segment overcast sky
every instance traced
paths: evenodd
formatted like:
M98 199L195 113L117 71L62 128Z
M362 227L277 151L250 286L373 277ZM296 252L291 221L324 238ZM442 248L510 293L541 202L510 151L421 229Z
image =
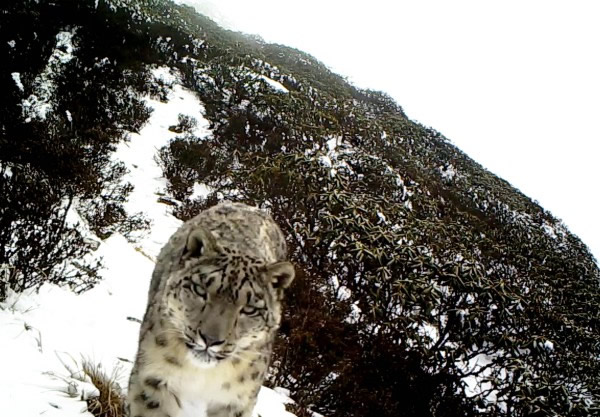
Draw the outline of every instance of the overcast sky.
M359 87L382 90L394 97L410 117L443 133L457 146L486 168L505 179L559 218L590 247L596 258L600 260L600 223L599 219L600 141L600 0L508 0L498 1L476 0L371 0L367 1L339 0L252 0L178 0L195 6L223 26L248 33L258 34L267 41L285 44L308 52Z

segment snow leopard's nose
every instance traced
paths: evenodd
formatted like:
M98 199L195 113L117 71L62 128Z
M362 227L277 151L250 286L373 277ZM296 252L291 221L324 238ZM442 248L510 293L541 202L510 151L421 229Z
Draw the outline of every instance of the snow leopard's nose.
M211 347L215 347L223 344L226 341L219 339L219 338L209 334L203 334L202 332L198 332L201 338L204 342L206 346L207 349Z

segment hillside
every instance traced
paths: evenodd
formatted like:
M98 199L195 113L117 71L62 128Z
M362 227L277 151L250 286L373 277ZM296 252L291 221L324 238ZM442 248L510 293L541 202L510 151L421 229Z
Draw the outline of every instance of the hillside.
M98 242L92 257L101 260L104 266L100 272L101 280L94 288L78 295L69 289L46 283L36 291L29 289L19 293L8 290L7 298L0 303L0 342L4 354L0 360L0 410L14 417L38 415L69 417L82 415L82 410L89 408L91 415L109 417L114 416L92 401L99 391L85 375L85 364L91 364L114 379L117 387L126 387L136 353L139 323L145 311L146 301L143 289L148 287L155 259L165 241L181 224L157 198L156 191L164 189L164 180L154 157L157 150L176 135L168 130L169 124L177 122L179 112L185 109L201 112L202 106L190 91L183 89L167 68L158 68L152 71L152 79L157 81L168 80L173 86L169 91L164 102L147 98L143 103L154 111L139 133L130 133L128 141L119 144L111 157L123 162L129 171L127 178L134 187L126 203L128 211L135 214L141 209L154 226L140 242L127 241L120 233L114 233L108 238L101 240L85 227L86 222L79 216L79 209L69 212L69 221L76 223L79 230L84 231L87 238ZM290 401L285 396L264 387L259 396L257 411L263 417L287 417L292 415L284 411L284 403ZM195 132L206 133L200 125Z
M585 416L600 412L600 269L585 245L546 210L455 148L442 134L409 120L400 106L384 93L355 88L307 53L222 29L190 8L164 0L30 1L1 6L0 78L4 94L0 101L0 300L49 284L65 285L83 297L106 284L108 270L117 275L120 262L99 259L106 242L124 238L151 260L178 222L221 200L243 201L269 210L285 232L298 273L289 297L269 384L286 388L299 405L291 406L300 417L307 408L325 415L388 416ZM162 105L179 99L185 102L158 127L151 120Z

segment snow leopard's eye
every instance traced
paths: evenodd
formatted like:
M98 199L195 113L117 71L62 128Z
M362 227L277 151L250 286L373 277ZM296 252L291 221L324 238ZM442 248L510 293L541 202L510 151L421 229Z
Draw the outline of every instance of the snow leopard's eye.
M254 306L246 305L246 306L242 308L241 313L242 311L242 314L253 317L258 315L260 310Z
M192 282L191 285L191 290L198 296L203 299L206 299L206 294L207 296L205 289L200 285L196 283Z

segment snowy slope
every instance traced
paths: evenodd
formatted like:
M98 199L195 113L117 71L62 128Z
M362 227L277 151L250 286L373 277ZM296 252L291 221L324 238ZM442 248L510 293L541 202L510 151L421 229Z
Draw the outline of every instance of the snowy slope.
M169 214L169 207L158 202L158 195L166 186L161 170L154 158L157 151L176 135L167 128L176 124L179 112L198 119L197 136L209 135L207 120L202 118L203 106L192 93L179 86L176 77L165 68L154 70L154 75L174 84L167 104L148 98L148 103L154 111L147 125L137 134L131 134L131 140L119 146L113 157L124 162L131 171L125 179L135 186L126 208L133 213L143 211L152 222L151 231L134 246L117 233L101 243L95 255L102 258L106 268L101 273L103 280L92 290L78 296L67 289L45 284L39 291L27 291L21 294L11 294L0 307L0 416L29 417L38 415L66 417L88 415L84 398L95 391L92 385L79 382L76 373L84 358L100 364L109 373L116 369L120 385L125 389L137 346L139 323L135 319L141 319L145 308L147 290L155 259L161 247L182 222ZM285 411L284 403L291 401L278 391L262 388L256 410L261 417L289 417L294 415Z

